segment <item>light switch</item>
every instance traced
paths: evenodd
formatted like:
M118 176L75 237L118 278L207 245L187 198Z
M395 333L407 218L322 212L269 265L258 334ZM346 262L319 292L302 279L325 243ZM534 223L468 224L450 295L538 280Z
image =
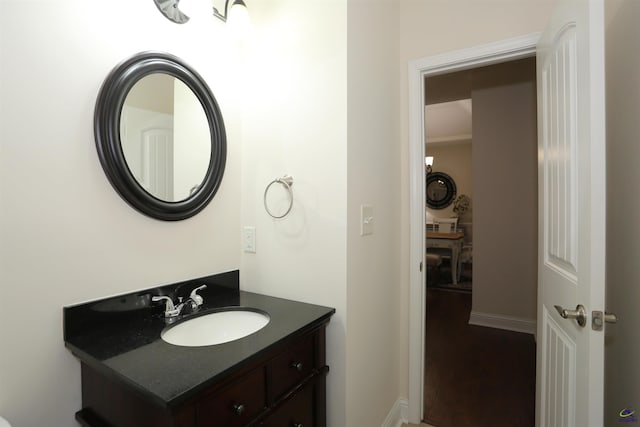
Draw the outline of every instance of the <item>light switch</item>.
M256 253L255 226L244 226L243 229L242 243L244 252L251 253Z
M374 230L373 226L374 220L373 211L373 207L369 205L361 205L361 236L369 235L373 234L373 230Z

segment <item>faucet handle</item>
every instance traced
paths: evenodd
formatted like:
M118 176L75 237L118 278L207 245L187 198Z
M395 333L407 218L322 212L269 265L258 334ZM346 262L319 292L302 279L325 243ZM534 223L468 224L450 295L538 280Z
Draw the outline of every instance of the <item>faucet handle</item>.
M165 308L165 317L169 317L174 315L174 313L176 310L173 302L171 298L167 296L153 296L152 299L153 302L163 301L163 299L166 303Z
M202 285L192 290L190 294L190 299L191 299L199 306L203 304L203 297L197 293L199 291L207 288L207 285Z

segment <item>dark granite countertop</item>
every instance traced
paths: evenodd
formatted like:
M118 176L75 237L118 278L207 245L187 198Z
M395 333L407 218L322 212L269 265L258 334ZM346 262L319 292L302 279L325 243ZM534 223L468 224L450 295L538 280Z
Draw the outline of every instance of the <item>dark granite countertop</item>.
M253 360L284 340L329 321L336 309L241 291L237 288L239 273L234 271L64 308L64 338L66 347L84 363L138 390L149 399L164 407L172 407L185 401L216 381ZM262 329L244 338L226 343L201 347L185 347L168 344L159 335L169 324L163 316L164 303L150 303L151 295L168 295L174 297L185 294L204 282L209 287L199 293L204 297L204 303L198 312L180 317L172 325L185 319L230 307L243 307L257 309L269 314L270 322Z

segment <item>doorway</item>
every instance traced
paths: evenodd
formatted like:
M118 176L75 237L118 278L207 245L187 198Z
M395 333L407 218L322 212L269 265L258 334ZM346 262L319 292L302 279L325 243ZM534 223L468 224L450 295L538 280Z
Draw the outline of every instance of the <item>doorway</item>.
M535 327L537 283L537 151L536 64L534 56L521 59L425 78L426 144L427 154L433 154L433 172L427 177L445 172L471 201L469 213L457 211L442 213L447 207L431 203L427 192L427 216L454 216L460 220L454 233L431 233L427 227L427 254L442 252L442 240L465 241L468 252L473 250L472 241L476 241L477 263L472 263L475 274L474 287L465 288L452 277L440 279L448 285L427 282L427 308L425 366L425 397L424 420L439 427L455 426L533 426L535 416L535 343L533 337ZM438 135L435 141L440 148L432 148L434 120L454 124L457 119L432 113L430 106L457 101L461 98L473 100L473 120L468 132L461 132L452 126L454 135ZM450 260L459 259L452 246ZM461 115L460 111L451 110L450 116ZM452 295L450 291L465 292L465 295ZM468 139L463 145L458 134ZM442 147L442 140L447 141L448 149ZM473 157L470 166L467 157Z
M410 357L409 368L410 372L408 418L410 422L417 423L422 419L423 385L424 372L423 367L425 352L425 326L426 316L425 275L422 268L425 251L425 232L424 179L417 177L422 177L424 172L424 98L425 94L424 81L425 77L466 70L476 67L529 57L535 55L535 48L539 35L532 35L464 51L423 59L410 63L409 84L410 108L410 152L411 188L410 201L411 259L415 260L416 268L410 268L410 292L409 327ZM490 318L485 316L479 319L485 322L503 322L505 318Z

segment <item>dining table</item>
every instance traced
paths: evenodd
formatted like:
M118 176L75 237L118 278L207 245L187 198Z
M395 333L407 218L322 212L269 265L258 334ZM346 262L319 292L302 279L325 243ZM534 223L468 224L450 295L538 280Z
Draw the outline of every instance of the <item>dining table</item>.
M427 231L427 235L426 242L427 250L431 248L445 249L450 251L451 257L451 278L453 286L458 284L458 272L461 267L460 252L461 254L464 238L464 232L445 232Z

